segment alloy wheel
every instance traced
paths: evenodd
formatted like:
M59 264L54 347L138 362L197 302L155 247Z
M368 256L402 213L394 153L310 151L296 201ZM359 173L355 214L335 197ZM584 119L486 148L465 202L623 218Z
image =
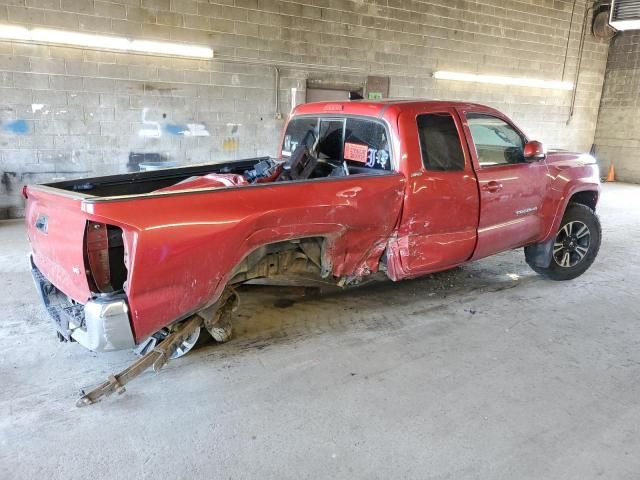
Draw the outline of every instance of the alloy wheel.
M565 224L559 231L554 242L553 253L554 262L561 267L566 268L573 267L582 261L588 253L591 242L591 233L587 225L580 221L572 221Z

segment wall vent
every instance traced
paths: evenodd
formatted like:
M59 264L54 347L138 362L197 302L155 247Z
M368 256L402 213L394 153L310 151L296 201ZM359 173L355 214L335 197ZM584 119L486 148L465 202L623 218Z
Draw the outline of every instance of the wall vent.
M611 3L610 18L609 22L612 27L619 31L630 30L640 30L640 0L613 0Z

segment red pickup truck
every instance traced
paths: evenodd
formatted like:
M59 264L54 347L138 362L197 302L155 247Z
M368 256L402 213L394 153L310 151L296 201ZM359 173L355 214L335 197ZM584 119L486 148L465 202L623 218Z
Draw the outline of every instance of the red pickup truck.
M440 271L505 250L523 247L527 261L535 271L557 281L576 278L592 264L600 246L601 230L595 211L600 189L598 167L590 155L556 151L547 153L539 142L532 141L502 113L482 105L450 102L404 101L363 101L305 104L296 108L284 128L278 157L253 159L53 183L25 187L27 231L32 250L32 270L38 289L62 340L74 340L95 351L151 346L187 320L201 318L200 327L177 348L174 357L187 352L206 328L220 342L230 337L228 309L235 299L235 286L258 279L303 279L312 277L343 286L356 284L375 272L382 272L395 281Z

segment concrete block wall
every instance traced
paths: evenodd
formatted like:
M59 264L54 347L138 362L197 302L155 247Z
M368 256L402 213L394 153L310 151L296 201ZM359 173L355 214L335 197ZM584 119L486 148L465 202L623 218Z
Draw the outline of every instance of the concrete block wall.
M0 0L0 24L14 24L211 45L216 57L210 61L127 54L0 41L0 216L22 215L21 184L63 178L126 172L132 154L147 153L183 164L207 162L275 153L283 120L276 119L274 65L281 70L279 110L286 115L293 101L302 102L307 80L362 85L367 75L390 76L390 96L476 101L502 109L531 134L551 146L588 150L593 141L608 45L587 37L578 88L576 113L570 125L566 124L572 92L474 84L432 79L432 71L443 70L561 80L574 80L580 31L586 0L571 1L563 0L177 0Z
M603 91L595 141L596 147L595 152L604 174L612 163L614 164L617 180L640 183L640 32L629 31L617 34L612 41Z

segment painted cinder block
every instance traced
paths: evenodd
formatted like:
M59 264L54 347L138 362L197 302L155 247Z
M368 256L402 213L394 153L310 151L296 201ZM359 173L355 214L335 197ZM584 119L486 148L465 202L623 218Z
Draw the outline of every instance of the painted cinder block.
M613 39L611 44L594 143L596 154L602 171L607 171L611 164L615 165L616 176L618 180L640 183L640 175L640 128L640 35L636 32L630 31L619 34Z
M389 76L391 96L476 101L502 109L533 135L550 146L586 150L593 144L608 45L587 36L574 118L567 126L571 92L471 84L433 80L430 73L439 69L559 80L562 73L572 2L468 2L397 0L370 2L351 0L282 1L270 0L121 0L115 3L102 0L26 0L18 5L0 5L0 22L211 45L215 52L214 60L194 60L56 47L36 47L0 42L0 122L24 120L32 128L23 133L7 132L0 123L0 174L9 168L25 171L38 157L38 152L47 152L47 162L65 164L71 158L86 170L98 174L125 172L131 151L164 154L182 162L215 161L276 152L282 121L275 120L273 65L280 65L280 109L285 116L291 104L291 88L297 88L297 99L304 99L307 78L326 83L363 84L367 75ZM584 0L577 1L564 79L574 80ZM603 109L622 106L625 91L626 74L610 72ZM622 35L609 61L611 67L627 63L626 51L638 36ZM19 213L21 201L18 191L0 196L0 210ZM605 142L607 128L614 129L617 121L604 114L598 131ZM209 136L186 136L189 124L204 126ZM260 62L265 65L246 65L238 61ZM38 173L38 180L46 181L46 171ZM620 154L612 145L607 152ZM240 126L231 134L229 125Z

